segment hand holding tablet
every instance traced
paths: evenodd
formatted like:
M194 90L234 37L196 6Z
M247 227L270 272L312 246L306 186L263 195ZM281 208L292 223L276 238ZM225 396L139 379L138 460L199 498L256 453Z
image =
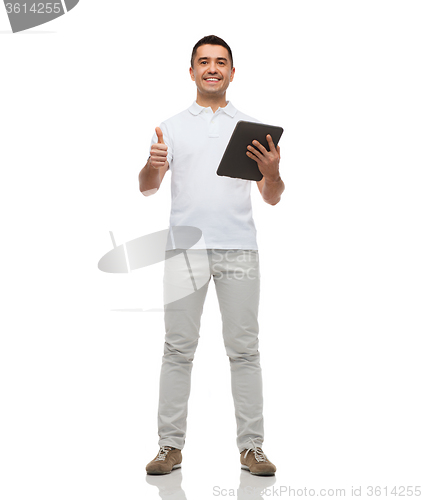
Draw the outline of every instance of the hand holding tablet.
M233 132L222 158L216 173L218 175L249 180L254 180L258 181L262 179L263 175L258 166L257 159L262 165L262 169L267 167L271 168L268 157L265 161L266 152L274 153L272 156L279 155L279 150L278 143L283 132L283 128L271 125L245 121L240 120L237 124ZM270 134L270 138L266 137Z

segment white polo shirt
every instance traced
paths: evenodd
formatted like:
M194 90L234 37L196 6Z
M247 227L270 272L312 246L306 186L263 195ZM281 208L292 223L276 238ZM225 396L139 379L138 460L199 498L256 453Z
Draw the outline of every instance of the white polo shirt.
M216 171L237 122L243 120L261 123L257 120L240 112L228 100L226 106L213 113L211 107L204 108L195 101L189 108L164 121L160 125L165 143L168 147L168 158L171 175L171 203L170 226L193 226L202 230L203 238L191 248L196 249L257 249L256 230L253 219L250 193L252 181L232 178L217 175ZM158 139L155 132L150 145L157 143Z

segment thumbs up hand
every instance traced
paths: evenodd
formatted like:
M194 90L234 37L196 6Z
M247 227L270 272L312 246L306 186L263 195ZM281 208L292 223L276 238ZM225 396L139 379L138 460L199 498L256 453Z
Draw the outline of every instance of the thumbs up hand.
M155 130L158 138L158 142L152 145L150 153L150 163L152 167L158 169L164 167L168 168L169 164L167 160L167 152L168 148L164 142L163 133L158 126Z

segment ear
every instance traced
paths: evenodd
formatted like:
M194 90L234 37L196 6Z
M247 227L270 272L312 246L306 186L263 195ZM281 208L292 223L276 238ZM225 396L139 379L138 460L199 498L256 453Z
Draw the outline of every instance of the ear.
M231 71L230 82L232 82L234 77L235 71L235 67L233 67Z
M191 66L190 65L189 72L192 80L195 81L194 71L193 70Z

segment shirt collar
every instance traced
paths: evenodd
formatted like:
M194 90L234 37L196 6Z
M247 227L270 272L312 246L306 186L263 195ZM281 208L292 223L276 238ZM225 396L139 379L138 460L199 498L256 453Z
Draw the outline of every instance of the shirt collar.
M218 108L217 112L220 109L227 114L232 117L234 117L237 111L236 109L230 101L227 101L226 107ZM198 115L206 109L209 109L199 105L195 100L193 103L188 109L193 115Z

